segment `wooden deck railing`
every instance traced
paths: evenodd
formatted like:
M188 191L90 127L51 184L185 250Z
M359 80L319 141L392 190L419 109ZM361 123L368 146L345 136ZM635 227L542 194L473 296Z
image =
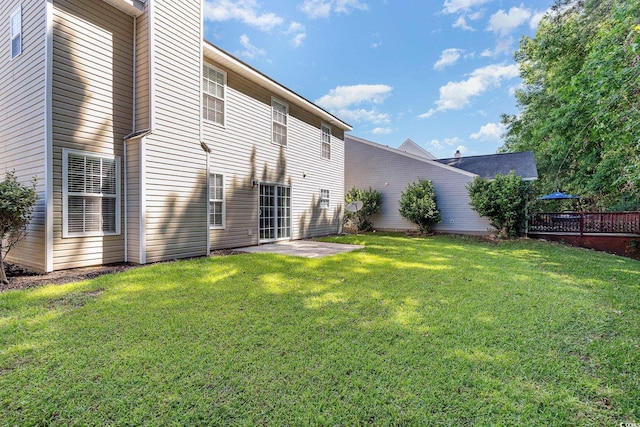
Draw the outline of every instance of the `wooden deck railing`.
M602 212L595 213L589 212L585 213L581 212L565 212L563 213L540 213L535 215L530 219L528 230L531 233L578 233L582 234L586 233L611 234L640 234L640 212Z

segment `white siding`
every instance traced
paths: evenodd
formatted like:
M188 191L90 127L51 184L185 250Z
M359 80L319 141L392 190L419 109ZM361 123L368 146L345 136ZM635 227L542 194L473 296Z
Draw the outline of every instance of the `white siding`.
M215 66L227 72L226 113L226 124L225 128L204 122L204 140L212 150L210 165L211 171L225 175L226 205L226 226L224 230L211 230L211 249L226 248L258 244L258 189L251 186L252 180L268 183L290 186L292 201L292 239L335 233L341 231L344 193L344 148L342 131L334 127L330 160L321 158L321 120L289 102L288 139L286 148L271 143L271 93L219 64L211 62ZM329 209L319 209L320 189L329 189L331 198Z
M438 232L467 233L473 234L486 233L490 226L488 221L472 210L469 204L470 199L465 186L474 179L470 174L447 167L428 160L419 160L400 153L396 153L376 144L360 142L354 138L346 137L345 192L354 187L366 189L371 187L381 192L383 199L380 213L371 217L374 228L385 230L413 230L418 228L415 224L404 219L399 213L399 200L401 192L405 190L407 185L420 179L431 180L434 186L438 208L441 212L442 222L432 228Z
M64 148L123 157L123 137L132 131L133 69L133 19L117 9L101 1L89 2L78 0L54 0L53 89L53 137L54 269L60 269L124 261L124 235L93 237L62 238L62 152Z
M201 48L201 9L199 1L190 0L179 2L152 2L149 19L153 19L152 52L154 76L152 87L154 102L153 116L154 130L144 141L146 196L146 261L151 262L169 259L202 255L206 253L207 220L206 209L208 201L206 191L206 155L200 145L200 110ZM139 32L145 31L139 23Z
M0 180L4 180L6 171L14 170L20 182L29 183L33 177L37 177L37 191L39 196L29 228L29 233L25 239L10 252L9 260L39 271L45 271L45 202L44 198L46 181L45 174L45 94L46 76L45 66L46 22L46 1L35 1L0 0ZM10 49L9 16L20 3L22 6L22 53L11 61L9 53Z

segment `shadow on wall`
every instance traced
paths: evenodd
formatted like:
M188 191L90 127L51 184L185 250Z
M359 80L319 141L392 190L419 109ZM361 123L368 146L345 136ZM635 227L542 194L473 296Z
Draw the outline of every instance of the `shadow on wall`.
M335 208L332 214L328 214L329 210L320 206L320 200L317 200L315 194L312 198L309 208L298 218L299 238L305 238L324 235L335 234L339 233L341 230L343 214L342 209L342 204ZM310 211L310 215L306 214Z

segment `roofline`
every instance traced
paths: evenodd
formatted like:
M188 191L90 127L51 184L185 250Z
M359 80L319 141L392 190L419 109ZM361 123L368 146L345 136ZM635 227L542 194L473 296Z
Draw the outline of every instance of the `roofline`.
M487 154L483 155L467 156L462 156L459 158L455 157L441 158L436 159L439 161L448 160L455 160L463 158L467 159L470 158L477 158L493 156L510 155L523 153L527 153L529 152L534 153L533 150L528 150L526 151L513 152L503 153Z
M352 131L352 126L290 89L284 86L227 52L206 40L203 40L203 52L205 57L223 65L245 77L257 84L269 90L282 99L301 106L306 110L319 116L330 125L334 125L345 131Z
M479 176L479 175L457 168L443 164L435 160L429 159L405 152L401 150L357 137L350 135L345 135L345 142L348 139L390 152L406 157L423 162L423 163L435 166L473 178Z

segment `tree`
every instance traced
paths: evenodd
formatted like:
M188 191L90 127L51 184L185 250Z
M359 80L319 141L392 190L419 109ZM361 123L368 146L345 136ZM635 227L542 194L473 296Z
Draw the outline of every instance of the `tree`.
M482 216L489 218L492 226L496 228L501 236L508 237L517 236L519 231L524 228L526 217L526 207L532 193L532 187L529 182L523 180L512 172L507 175L498 174L492 181L477 176L467 187L470 198L472 208Z
M418 180L418 182L410 183L402 193L399 201L400 205L399 211L401 216L418 225L421 232L426 233L430 232L431 227L441 221L441 216L437 207L435 191L431 181L427 180Z
M539 175L540 190L545 193L560 189L583 196L582 200L587 208L610 208L616 205L632 209L640 209L640 109L637 104L640 94L640 26L637 19L640 14L640 3L636 0L588 0L582 1L565 0L558 1L552 11L541 20L535 38L523 38L515 57L520 67L524 87L515 93L521 114L515 116L503 115L503 122L507 128L503 152L531 150L535 152Z
M5 271L5 264L6 256L16 243L26 236L27 226L31 219L32 215L32 211L37 199L37 194L35 190L35 177L30 187L17 182L14 172L7 172L5 180L0 183L0 282L6 284L8 283Z
M371 215L379 212L381 208L382 196L380 192L370 187L368 190L361 189L357 189L354 187L345 194L345 201L347 204L355 201L362 201L363 205L361 209L357 212L345 211L345 221L349 221L357 224L358 229L366 231L372 230L373 226L369 219Z

